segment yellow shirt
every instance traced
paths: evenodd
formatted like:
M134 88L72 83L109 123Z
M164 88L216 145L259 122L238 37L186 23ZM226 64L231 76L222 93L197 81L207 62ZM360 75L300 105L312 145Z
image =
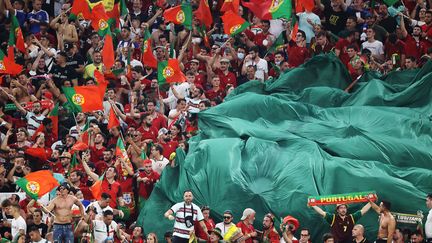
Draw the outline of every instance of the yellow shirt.
M92 63L93 64L86 65L84 71L84 79L91 78L89 77L93 78L94 76L94 72L97 68L101 73L102 71L103 64L101 63L97 66Z

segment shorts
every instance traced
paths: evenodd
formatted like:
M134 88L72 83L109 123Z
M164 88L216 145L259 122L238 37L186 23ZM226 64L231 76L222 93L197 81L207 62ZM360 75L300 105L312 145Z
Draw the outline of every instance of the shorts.
M375 243L387 243L387 239L377 239L376 238Z

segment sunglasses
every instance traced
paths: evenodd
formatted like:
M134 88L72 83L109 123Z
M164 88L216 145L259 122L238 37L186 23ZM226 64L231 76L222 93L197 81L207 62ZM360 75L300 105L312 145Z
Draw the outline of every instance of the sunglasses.
M222 218L227 219L231 219L231 216L225 216Z

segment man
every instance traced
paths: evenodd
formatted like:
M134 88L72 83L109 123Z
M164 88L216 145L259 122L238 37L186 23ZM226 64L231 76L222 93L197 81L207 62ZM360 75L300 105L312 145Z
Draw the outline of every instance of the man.
M241 220L236 226L240 228L244 236L243 238L245 241L245 243L253 243L253 238L257 236L257 232L255 230L253 226L253 221L254 223L256 213L253 209L249 208L246 208L243 212L243 214L241 218Z
M408 70L412 70L417 69L417 62L416 58L412 56L408 56L405 60L405 69Z
M143 228L140 226L134 226L132 233L131 243L143 243L144 241L144 235Z
M156 101L154 100L150 100L147 102L147 106L146 106L148 114L152 119L152 127L156 128L158 131L162 128L166 128L167 124L167 119L162 113L157 111L156 108Z
M47 224L43 223L42 220L43 213L41 209L37 208L35 208L32 214L33 218L33 223L28 225L29 231L30 232L31 232L31 228L35 228L39 231L41 236L44 238L48 231L48 227Z
M177 101L177 105L175 109L171 109L169 112L168 117L168 128L169 128L175 123L179 123L177 122L184 123L188 114L188 110L187 103L185 99L178 99Z
M304 63L306 60L310 58L310 54L308 49L306 47L306 35L304 31L300 30L299 29L296 35L295 40L289 42L288 49L287 48L288 58L288 62L290 67L297 67Z
M251 65L256 67L255 79L259 80L264 81L268 79L268 66L267 61L259 57L259 50L257 46L255 46L250 49L249 54L245 58L242 69L242 75L246 75L246 68Z
M410 237L411 243L423 243L425 242L421 231L417 230L418 231L413 232Z
M157 140L158 130L154 127L152 125L152 118L149 114L145 114L141 116L141 124L139 128L136 130L139 131L142 135L141 140L148 144L152 142L156 142Z
M44 10L42 10L42 1L40 0L35 0L37 1L33 1L33 11L27 14L27 25L29 25L30 31L32 34L36 34L41 31L40 30L40 26L42 22L49 23L49 17L48 13Z
M246 74L241 76L237 84L240 85L248 82L252 80L256 80L255 76L256 70L256 66L252 65L250 65L246 67ZM270 76L275 77L277 76L277 74L274 70L274 72L271 72L274 69L270 69L272 70L269 73Z
M67 56L66 52L62 51L59 51L55 57L55 63L51 69L49 74L52 74L52 79L57 87L59 88L64 85L65 80L73 83L73 85L78 85L77 76L76 72L74 68L70 66L67 66Z
M316 37L316 41L315 45L312 45L312 51L314 55L318 55L320 54L332 52L333 46L327 37L327 33L325 31L321 31L317 33Z
M402 230L400 228L396 228L395 231L394 235L393 236L393 243L402 243L406 242L404 240L404 236Z
M94 72L96 69L100 72L103 72L104 67L102 61L102 55L100 51L96 50L93 53L92 57L93 63L86 65L84 69L84 79L90 78L90 77L94 78Z
M221 234L220 229L216 228L215 229L209 230L210 235L209 240L210 243L219 243L223 238L223 236Z
M339 57L343 64L345 64L345 66L347 66L350 60L350 58L348 55L347 50L347 46L352 45L356 45L355 33L356 32L352 31L351 32L350 31L345 39L341 38L338 41L335 45L335 55Z
M429 211L425 225L425 232L426 242L428 243L432 243L432 194L428 194L426 198L426 205L429 210Z
M282 236L280 240L281 243L298 243L298 239L294 236L295 231L299 228L300 224L299 221L295 218L291 216L286 216L283 220L282 224L280 224L280 228L282 233Z
M215 224L213 220L213 219L210 218L210 208L207 206L203 206L201 209L204 219L204 223L206 226L207 231L210 232L215 228ZM206 233L202 231L202 229L199 222L195 222L195 226L194 224L195 229L195 233L199 240L201 241L205 241L209 240ZM211 236L210 234L210 238L211 240Z
M84 214L84 208L80 200L75 197L76 196L69 195L70 187L68 183L64 182L58 188L58 196L56 196L46 208L42 208L45 213L49 213L54 212L53 237L54 241L58 242L62 242L69 243L74 241L73 229L72 224L72 206L75 205L79 207L80 212L82 217Z
M232 86L237 87L237 80L236 75L232 72L229 71L230 64L230 60L226 58L222 58L220 61L220 67L214 71L219 76L221 83L221 88L224 89L229 84L234 85Z
M367 49L371 51L372 57L378 60L384 60L384 48L383 43L375 39L375 34L374 30L370 27L366 30L367 40L368 41L363 42L362 45L362 50Z
M163 156L163 148L161 145L157 144L151 147L151 154L152 160L151 158L152 166L152 170L156 172L160 175L165 167L170 163L168 159Z
M327 233L323 235L323 242L326 243L334 243L334 238L332 234L331 233Z
M363 225L359 224L356 224L353 229L352 232L353 239L353 243L369 243L369 242L364 236L364 229Z
M31 242L32 243L47 243L47 240L43 239L39 230L37 227L33 226L34 227L29 227L29 235Z
M160 176L159 174L152 169L152 160L148 159L141 161L142 165L138 170L138 172L136 175L136 180L138 189L139 201L140 209L144 207L145 203L145 201L149 198L152 191L154 187L154 184L159 180Z
M375 204L375 203L371 201L369 202L372 208L380 215L379 220L379 226L377 239L374 243L392 243L392 240L393 236L396 226L396 221L390 211L391 207L391 203L387 201L382 201L379 206Z
M103 212L107 210L113 211L113 207L112 209L109 205L111 201L111 197L107 192L106 194L105 192L101 194L101 198L98 200L91 203L87 206L86 211L88 211L90 207L91 208L96 212L96 217L100 219L101 218L103 217Z
M330 5L326 5L324 13L325 13L325 20L326 20L324 24L325 29L332 32L332 33L336 34L343 30L345 26L347 17L348 16L346 12L345 13L346 7L346 6L343 0L331 0Z
M26 223L24 219L21 215L20 212L21 209L18 203L12 203L8 208L9 213L13 218L11 222L11 234L13 241L16 241L21 235L25 235L26 233L27 227Z
M206 98L207 98L210 100L214 100L214 99L218 98L222 100L225 96L226 95L224 89L221 88L220 84L220 80L219 76L215 75L214 74L211 78L211 82L212 88L206 91L205 94Z
M412 33L410 34L407 32L404 21L401 21L400 26L402 34L402 39L405 43L405 55L408 56L414 56L418 61L427 51L427 46L425 42L423 41L422 36L422 31L421 27L417 25L413 27ZM399 15L400 19L405 20L404 19L403 15Z
M330 224L331 228L331 232L334 236L335 242L342 242L346 243L352 241L352 230L357 220L362 216L369 210L371 206L367 204L360 210L352 214L347 214L347 204L338 204L336 207L336 214L329 213L324 211L317 206L312 206L312 208L326 220Z
M125 234L120 230L116 222L113 220L114 216L113 211L109 210L107 210L103 212L103 218L102 220L98 219L93 220L93 229L94 239L95 243L101 243L105 242L106 239L111 237L112 239L114 238L114 234L123 242L126 238Z
M308 243L310 239L310 233L309 229L303 228L300 232L300 238L299 243Z
M274 226L274 215L273 215L270 213L269 213L265 215L263 221L263 230L262 234L260 238L261 242L279 243L280 241L280 237Z
M106 149L105 145L104 147L105 141L105 136L100 130L98 127L93 127L92 130L92 136L90 136L89 143L90 152L91 156L91 161L98 161L103 160L103 153Z
M180 202L174 205L169 209L165 212L164 216L170 220L175 220L173 238L172 243L185 243L189 242L190 233L194 230L194 221L199 221L199 222L204 233L206 234L207 238L209 237L206 226L203 222L204 218L201 211L199 207L193 203L193 196L192 191L186 190L183 195L184 202ZM175 213L175 217L171 215Z
M9 95L9 99L15 104L20 113L24 115L27 121L27 131L30 137L33 136L34 133L42 123L42 122L45 117L42 112L42 106L40 102L34 102L33 105L32 111L28 111L23 107L21 105L16 99L13 95Z
M214 227L220 229L222 236L226 236L225 235L231 227L235 225L232 221L233 221L233 215L231 211L232 210L225 210L225 212L223 214L223 222L217 223Z
M69 130L69 134L75 137L76 138L78 138L84 127L86 126L87 122L87 116L86 114L82 112L78 112L75 117L76 125L71 127Z

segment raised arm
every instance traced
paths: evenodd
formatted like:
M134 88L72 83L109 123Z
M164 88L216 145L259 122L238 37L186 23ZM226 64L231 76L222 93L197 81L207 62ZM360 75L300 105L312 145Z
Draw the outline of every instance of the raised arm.
M92 172L90 168L87 163L89 160L90 156L89 152L86 152L83 156L82 162L83 166L84 169L88 176L92 178L95 181L97 181L99 177L98 176L96 173Z
M380 210L379 206L372 201L369 201L369 203L371 206L373 210L379 214L380 214Z
M368 203L364 206L363 207L360 211L361 211L361 215L363 215L367 213L370 209L371 208L371 204Z
M317 213L323 217L327 216L326 215L326 212L319 207L317 206L312 206L312 207Z

